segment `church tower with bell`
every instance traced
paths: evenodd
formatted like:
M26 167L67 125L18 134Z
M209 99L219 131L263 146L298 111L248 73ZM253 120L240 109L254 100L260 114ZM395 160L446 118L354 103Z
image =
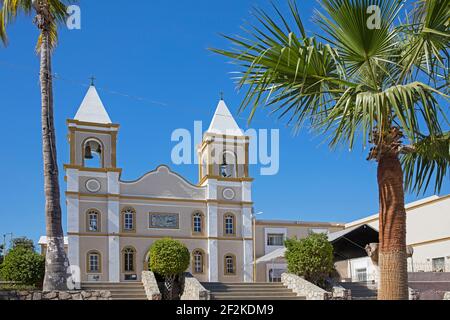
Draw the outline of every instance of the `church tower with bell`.
M97 246L104 247L109 257L108 268L108 278L113 282L119 282L119 240L118 236L119 230L119 181L121 169L117 167L116 155L117 137L119 128L119 124L113 124L99 96L95 87L92 82L74 118L67 120L69 133L68 137L70 149L70 163L65 165L67 186L66 197L68 224L68 253L70 264L74 266L85 265L89 261L80 261L87 259L80 254L80 237L82 231L93 232L103 231L108 237ZM94 196L108 195L105 202L96 203ZM79 201L83 194L91 195L91 205L86 201ZM93 212L85 217L79 213L86 210ZM101 207L105 210L91 209Z
M208 250L210 254L210 264L214 266L216 252L224 251L221 247L226 244L213 239L224 237L225 239L231 235L226 226L233 223L232 219L240 219L235 223L242 238L242 249L243 281L251 281L253 274L252 264L253 258L252 219L252 179L249 175L249 136L245 136L233 117L222 96L221 97L208 130L204 134L203 139L197 150L199 161L199 185L206 187L208 232ZM231 216L226 212L231 205L239 208L234 208L239 214ZM214 277L209 281L218 281ZM220 225L224 226L218 229Z

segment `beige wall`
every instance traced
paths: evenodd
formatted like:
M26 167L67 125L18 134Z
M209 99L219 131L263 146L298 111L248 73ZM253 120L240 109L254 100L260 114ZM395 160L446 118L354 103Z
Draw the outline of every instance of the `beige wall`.
M450 264L450 195L439 197L435 196L414 202L406 206L406 212L407 230L406 239L407 245L412 245L414 249L414 253L413 257L414 263L427 263L429 259L440 257L446 257L446 263ZM369 217L346 224L347 229L349 227L366 223L378 230L378 216L374 215Z
M255 250L257 258L266 255L265 248L266 241L265 236L265 228L285 228L287 232L287 238L294 238L301 239L307 237L309 234L310 229L327 229L330 233L344 229L344 224L328 223L319 223L297 222L286 222L282 223L272 222L262 222L256 221L256 228L255 236L256 250Z

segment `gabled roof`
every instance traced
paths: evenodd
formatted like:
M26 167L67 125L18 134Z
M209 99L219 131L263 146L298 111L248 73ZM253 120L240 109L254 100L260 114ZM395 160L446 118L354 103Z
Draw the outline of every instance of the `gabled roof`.
M228 108L225 103L224 100L220 100L217 106L216 110L209 128L206 133L209 133L223 135L244 136L243 132L239 127Z
M90 86L76 114L74 119L80 121L98 123L107 124L111 124L112 122L96 90L95 86Z

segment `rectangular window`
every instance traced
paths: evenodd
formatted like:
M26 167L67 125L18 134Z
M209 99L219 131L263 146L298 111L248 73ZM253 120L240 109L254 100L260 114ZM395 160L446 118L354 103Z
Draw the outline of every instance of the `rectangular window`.
M129 212L126 212L124 215L124 229L128 231L129 231L134 229L133 222L133 213Z
M202 273L203 271L202 258L200 254L196 254L194 257L194 269L196 273Z
M226 263L226 274L235 274L234 258L231 256L227 256L225 261Z
M267 245L270 246L283 246L284 244L284 234L267 234Z
M92 272L98 272L100 271L99 264L99 255L97 254L92 254L90 255L89 256L89 271Z
M362 269L357 269L355 270L356 274L356 280L359 282L366 282L367 280L367 269L365 268L360 268Z
M225 234L228 235L233 235L234 233L234 220L233 216L227 216L225 219Z
M134 258L133 253L129 252L125 253L125 272L132 272L134 271L134 267L133 262Z
M199 214L195 214L193 218L193 232L196 233L202 233L202 216Z
M97 213L91 213L93 214L89 214L89 231L98 231L98 217Z

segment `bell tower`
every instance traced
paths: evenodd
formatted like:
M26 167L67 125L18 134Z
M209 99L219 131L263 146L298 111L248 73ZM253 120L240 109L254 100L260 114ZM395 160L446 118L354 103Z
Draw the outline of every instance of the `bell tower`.
M85 230L85 224L82 223L86 208L89 204L89 198L95 196L97 200L94 206L98 208L104 208L103 213L104 220L100 224L101 232L108 234L105 245L108 249L108 282L120 282L120 260L119 237L119 196L120 192L119 181L121 169L117 168L116 155L117 136L119 128L119 124L113 124L100 98L93 83L89 88L74 118L67 120L68 130L68 137L70 148L70 163L65 165L67 187L66 191L68 248L68 255L71 266L80 267L84 265L81 255L80 248L86 245L80 237Z
M208 244L209 282L217 282L218 264L223 260L219 253L227 249L221 248L222 244L217 239L231 237L223 231L224 220L227 215L232 214L236 220L236 232L232 236L241 238L243 257L242 263L243 271L242 281L249 282L253 280L253 270L252 263L253 259L252 202L252 179L249 175L249 147L250 137L245 135L236 122L223 99L221 99L218 104L209 128L204 134L202 142L197 149L199 164L199 185L206 187Z
M204 135L202 143L198 149L199 165L199 184L203 186L208 179L217 179L223 181L240 181L251 180L249 176L249 159L248 155L249 147L249 137L244 134L235 121L223 99L222 98L219 102L209 128Z
M70 166L77 166L85 168L97 168L101 169L116 168L116 150L117 136L119 125L112 123L94 86L90 86L87 93L80 106L74 118L67 120L69 131L70 157Z

